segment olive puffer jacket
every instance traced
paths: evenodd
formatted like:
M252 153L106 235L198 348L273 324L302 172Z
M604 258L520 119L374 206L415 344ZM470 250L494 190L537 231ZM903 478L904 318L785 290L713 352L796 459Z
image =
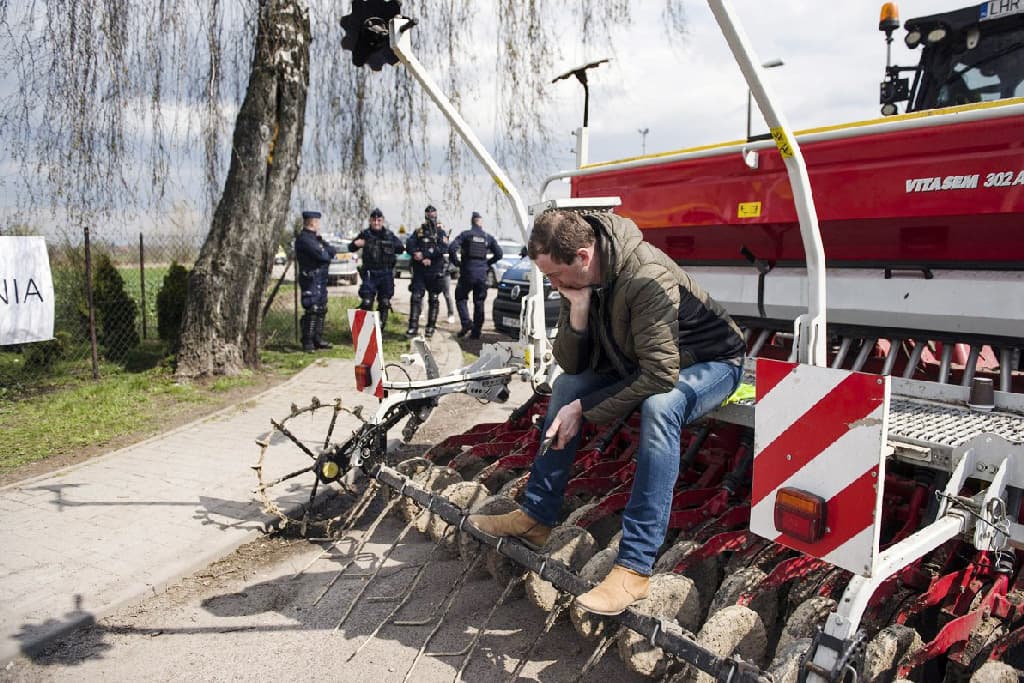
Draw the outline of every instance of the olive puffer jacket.
M597 233L596 244L602 270L602 285L592 290L588 329L577 333L569 324L569 302L563 298L557 337L553 343L553 355L564 371L573 375L588 369L618 377L620 381L580 399L586 420L602 424L627 415L650 395L668 392L677 384L680 370L697 362L717 360L740 364L746 349L739 329L723 308L666 254L643 240L640 230L631 220L609 213L584 216Z

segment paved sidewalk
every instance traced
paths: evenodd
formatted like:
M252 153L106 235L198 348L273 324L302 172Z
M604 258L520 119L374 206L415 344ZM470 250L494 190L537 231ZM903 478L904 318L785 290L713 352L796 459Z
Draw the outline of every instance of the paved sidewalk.
M272 521L263 514L252 493L257 481L251 468L260 453L255 440L269 433L271 420L286 417L292 404L307 405L314 395L326 404L339 397L345 406L364 405L369 416L377 405L371 396L355 392L352 362L324 358L282 384L239 405L120 450L53 473L0 488L0 667L22 652L32 653L64 632L148 595L228 554L257 535ZM442 373L463 365L461 348L446 334L438 333L430 344ZM330 410L320 410L312 417L303 415L288 423L297 433L323 437L327 430L320 418ZM288 453L301 468L309 462L278 433L269 447ZM339 441L358 424L353 416L341 412L333 440ZM268 457L281 472L294 470L293 462ZM307 495L297 491L283 502L303 501Z

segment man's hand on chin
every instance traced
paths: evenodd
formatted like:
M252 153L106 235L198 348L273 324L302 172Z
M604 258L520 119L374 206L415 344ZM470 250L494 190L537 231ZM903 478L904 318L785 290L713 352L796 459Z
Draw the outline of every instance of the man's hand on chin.
M558 290L561 296L570 302L570 311L569 322L571 327L576 331L582 333L587 328L591 291L590 287L578 288L559 287Z
M559 287L558 290L561 296L569 301L570 305L575 308L577 306L589 306L591 291L590 287L578 288Z

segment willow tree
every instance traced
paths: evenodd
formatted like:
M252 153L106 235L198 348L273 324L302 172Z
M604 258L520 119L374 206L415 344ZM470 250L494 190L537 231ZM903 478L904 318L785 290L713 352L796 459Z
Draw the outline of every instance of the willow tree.
M85 224L113 242L132 242L126 226L191 205L205 237L191 282L178 365L181 375L225 374L260 363L260 303L276 241L292 210L310 199L335 216L365 215L379 186L404 193L408 209L423 202L418 192L433 174L449 177L442 200L459 201L460 181L473 166L454 130L443 140L430 139L439 115L413 80L400 66L372 74L354 67L341 48L340 17L351 10L348 0L247 0L239 4L211 0L43 0L14 4L0 2L0 170L0 190L9 200L0 207L7 224L59 223L69 240ZM516 181L534 186L542 170L543 152L552 148L549 77L565 68L561 48L567 34L614 54L613 35L632 20L630 0L534 0L409 0L402 12L419 20L412 48L477 128L484 124L464 109L465 93L494 100L495 155ZM662 22L675 37L683 30L682 0L664 0ZM480 30L487 31L498 49L477 53Z
M261 0L249 83L236 121L227 180L213 215L211 229L190 276L178 358L178 374L186 376L234 373L244 367L259 366L261 314L268 276L276 248L275 239L285 225L294 180L298 174L309 80L310 32L308 8L303 0Z

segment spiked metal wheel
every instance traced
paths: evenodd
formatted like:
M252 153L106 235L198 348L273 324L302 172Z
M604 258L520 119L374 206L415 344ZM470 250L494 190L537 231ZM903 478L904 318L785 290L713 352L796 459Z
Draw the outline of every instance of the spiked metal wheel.
M339 482L350 469L355 452L384 450L381 433L362 417L360 405L352 409L344 407L339 399L331 403L323 403L315 397L303 408L293 404L289 414L281 420L271 420L272 430L257 442L261 450L254 468L257 478L256 492L265 512L280 519L283 526L299 523L303 534L311 523L322 525L329 522L329 518L318 519L312 509L320 486ZM346 413L358 419L358 426L343 444L332 443L341 413ZM303 502L303 495L308 487L308 494Z

